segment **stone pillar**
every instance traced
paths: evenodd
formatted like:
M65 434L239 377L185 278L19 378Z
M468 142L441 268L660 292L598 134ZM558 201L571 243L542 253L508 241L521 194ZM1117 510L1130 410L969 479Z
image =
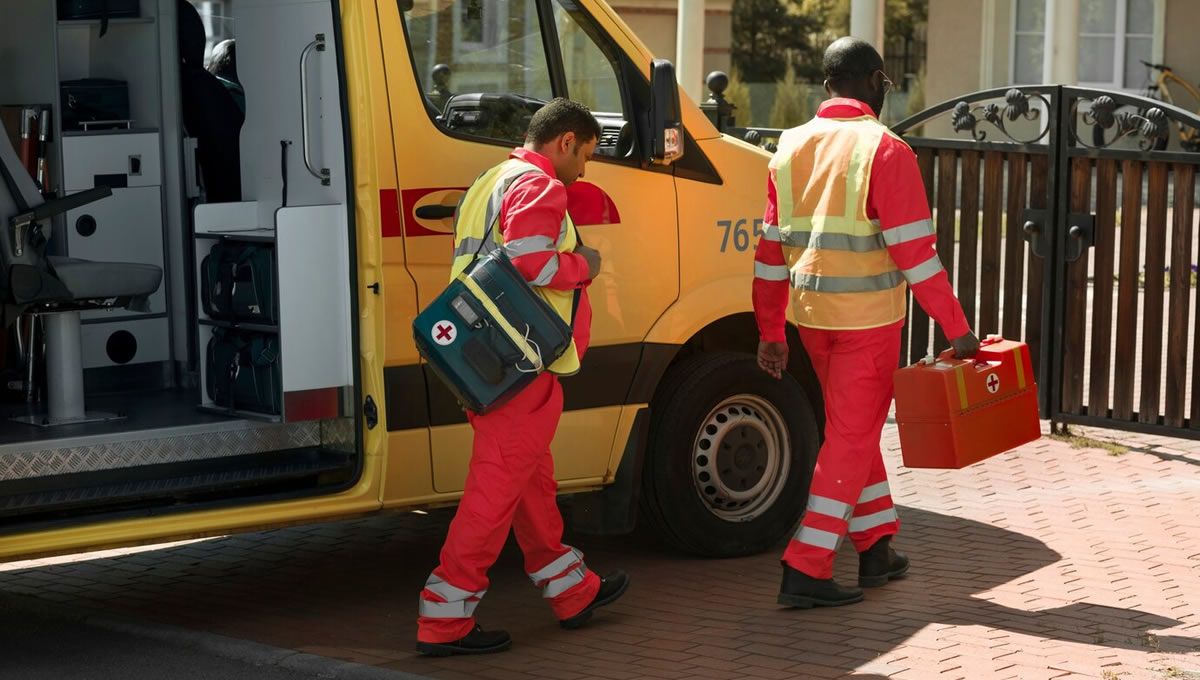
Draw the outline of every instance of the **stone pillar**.
M693 102L699 103L705 100L703 92L704 74L705 0L679 0L676 58L675 63L678 81L681 88Z
M871 43L882 55L884 50L885 4L884 0L852 0L851 4L850 25L850 35L854 37Z
M1043 70L1043 82L1052 84L1073 85L1078 84L1079 30L1080 0L1046 0L1045 51Z

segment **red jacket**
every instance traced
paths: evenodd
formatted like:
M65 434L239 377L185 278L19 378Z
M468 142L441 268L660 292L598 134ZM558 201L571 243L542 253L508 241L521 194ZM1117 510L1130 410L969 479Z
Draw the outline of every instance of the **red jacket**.
M530 172L521 176L511 184L501 204L500 228L504 243L537 235L558 239L562 221L567 213L568 199L566 187L557 177L550 159L532 150L517 148L509 156L530 163L541 169L543 173ZM552 260L557 260L557 270L547 287L559 290L580 289L581 298L575 315L574 338L578 354L581 361L589 344L592 312L586 290L590 283L588 262L583 256L573 253L559 253L544 251L518 256L512 261L528 282L536 280Z
M889 135L884 135L872 163L867 202L867 216L878 221L882 231L932 219L916 157L909 147ZM914 296L923 309L940 325L948 338L955 339L969 332L970 326L950 285L948 274L944 271L911 287ZM790 298L790 284L788 280L772 281L755 278L753 285L753 301L761 339L768 342L785 342L786 313ZM929 259L935 253L936 235L887 246L889 254L900 270L909 269ZM835 98L822 103L817 115L823 118L854 118L874 113L869 105L853 99ZM768 265L786 265L781 242L760 239L756 252L756 261ZM770 177L767 188L768 200L763 220L766 225L778 225L776 186Z

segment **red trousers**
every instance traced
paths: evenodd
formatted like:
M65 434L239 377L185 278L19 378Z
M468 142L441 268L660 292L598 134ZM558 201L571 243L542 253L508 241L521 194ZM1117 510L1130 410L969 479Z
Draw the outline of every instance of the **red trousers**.
M511 401L486 415L470 415L475 440L465 489L440 555L440 563L428 579L421 593L418 640L434 644L459 640L475 627L474 610L488 587L487 571L497 559L512 527L525 558L525 568L533 583L541 588L555 615L561 620L576 615L592 602L600 587L600 578L583 563L582 553L562 543L563 522L556 501L556 484L550 447L563 410L563 394L556 376L545 372Z
M899 523L891 497L880 447L881 434L893 396L893 375L899 364L901 325L854 331L831 331L800 328L800 336L820 382L825 402L825 440L818 455L807 507L801 525L782 556L786 564L814 578L832 578L835 554L847 532L859 552L865 551L880 538L898 533Z

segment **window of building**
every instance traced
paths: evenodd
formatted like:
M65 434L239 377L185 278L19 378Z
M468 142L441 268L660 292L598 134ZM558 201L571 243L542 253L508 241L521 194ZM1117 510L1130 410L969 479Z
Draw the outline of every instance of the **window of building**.
M1119 89L1135 89L1142 86L1146 78L1146 70L1141 61L1151 61L1154 37L1155 0L1080 0L1079 30L1078 79L1082 85ZM1041 83L1045 58L1046 0L1016 0L1012 73L1015 84Z

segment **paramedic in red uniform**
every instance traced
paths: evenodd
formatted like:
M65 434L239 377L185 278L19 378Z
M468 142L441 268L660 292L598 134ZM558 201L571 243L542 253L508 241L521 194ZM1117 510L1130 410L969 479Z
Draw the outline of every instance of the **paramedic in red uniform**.
M477 206L480 213L491 201L472 200L474 191L482 198L494 197L501 207L498 226L506 252L531 285L561 292L568 313L575 290L581 295L574 319L575 355L556 363L507 403L486 415L468 414L474 433L473 450L464 492L440 555L440 563L429 577L420 595L417 650L428 655L475 654L502 651L512 646L506 631L484 631L475 621L474 610L488 588L487 573L501 551L511 528L524 555L526 571L564 628L576 628L588 620L595 609L617 600L624 592L630 579L620 570L601 578L586 567L581 551L562 543L563 522L556 501L556 490L550 446L563 410L563 394L555 370L560 363L577 367L588 345L592 312L585 290L600 270L600 253L579 244L567 211L567 186L581 177L600 136L599 124L584 105L557 98L532 116L525 146L514 150L507 161L481 176L465 196L456 217L456 243L474 243L463 234L479 232L475 239L484 235L486 216L469 214Z
M790 299L802 342L821 384L826 410L825 440L818 456L806 511L783 556L784 573L778 603L792 607L835 606L861 601L863 590L838 584L832 579L835 553L848 533L859 555L859 587L879 586L906 573L909 560L889 545L899 528L880 448L881 434L893 395L893 374L900 361L900 336L906 312L906 285L924 310L939 324L958 356L973 356L979 346L934 249L935 233L915 155L909 147L876 119L891 84L877 50L865 42L845 37L830 45L824 56L825 87L830 96L811 122L783 133L770 167L764 232L756 252L753 301L761 338L757 357L761 368L778 379L787 367L786 314Z

